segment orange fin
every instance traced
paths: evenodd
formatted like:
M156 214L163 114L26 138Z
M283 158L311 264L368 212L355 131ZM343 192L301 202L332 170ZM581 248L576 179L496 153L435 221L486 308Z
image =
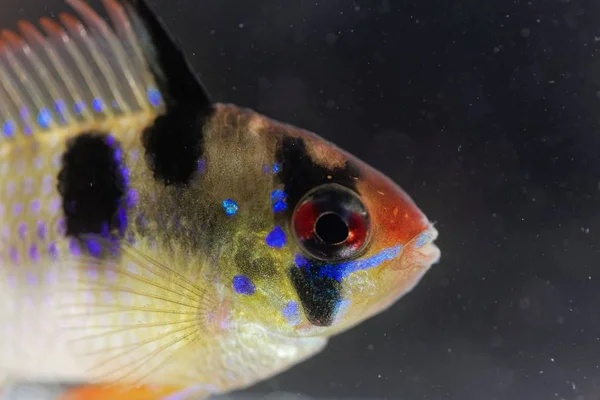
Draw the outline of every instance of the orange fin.
M182 387L172 386L139 386L135 387L127 386L109 385L105 386L101 385L81 385L69 389L59 397L59 400L151 400L162 400L184 389Z

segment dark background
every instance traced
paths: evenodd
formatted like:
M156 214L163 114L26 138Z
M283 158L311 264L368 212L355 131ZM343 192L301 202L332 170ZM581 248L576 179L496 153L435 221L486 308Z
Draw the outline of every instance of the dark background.
M260 394L284 391L320 398L500 400L600 400L600 275L598 271L600 228L600 63L600 3L594 1L422 0L164 0L151 2L178 39L215 100L252 107L265 114L313 130L382 170L403 186L438 227L442 258L416 289L387 312L332 340L325 352L283 374L246 392ZM5 0L0 25L14 27L16 18L33 18L64 9L61 0Z

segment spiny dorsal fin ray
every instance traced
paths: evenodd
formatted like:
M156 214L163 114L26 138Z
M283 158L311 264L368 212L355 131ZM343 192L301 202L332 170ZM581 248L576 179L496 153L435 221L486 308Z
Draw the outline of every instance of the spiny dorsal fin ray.
M63 128L74 134L91 124L143 114L148 124L176 104L187 104L196 108L210 109L210 100L185 61L182 54L158 20L143 1L124 0L124 7L115 0L102 0L112 24L110 25L82 0L66 0L79 17L64 13L59 15L60 23L44 17L39 22L43 33L30 22L20 21L18 25L20 34L5 30L0 33L0 139L23 138L50 130Z
M160 89L167 96L166 100L168 105L172 102L180 103L184 102L208 113L211 109L211 101L205 89L194 73L175 38L168 32L161 20L157 17L144 0L124 0L132 21L135 25L137 31L147 32L149 37L141 37L144 41L141 46L145 51L145 57L154 61L150 64Z

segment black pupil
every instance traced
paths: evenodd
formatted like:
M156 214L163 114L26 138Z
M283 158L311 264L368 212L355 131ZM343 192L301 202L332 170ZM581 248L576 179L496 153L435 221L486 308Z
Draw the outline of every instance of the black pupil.
M348 238L349 230L343 218L335 213L327 213L319 217L315 225L315 232L324 242L331 244L338 244L343 242Z

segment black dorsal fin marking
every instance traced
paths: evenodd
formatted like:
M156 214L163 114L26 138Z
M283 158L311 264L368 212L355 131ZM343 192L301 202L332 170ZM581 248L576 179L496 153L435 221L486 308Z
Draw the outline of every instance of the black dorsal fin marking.
M146 159L155 178L165 183L178 185L187 184L197 171L199 161L203 152L203 127L213 111L212 103L205 89L192 70L180 47L159 19L143 0L127 0L126 3L134 24L143 24L144 29L148 34L148 45L143 46L146 50L146 57L152 57L153 72L159 88L164 94L168 112L156 119L154 124L146 129L143 135L143 141L146 151Z
M114 137L102 132L91 131L80 134L69 141L65 152L62 157L62 164L58 177L58 191L62 198L62 206L65 219L66 236L77 238L90 234L109 235L123 235L127 227L126 206L126 199L128 176L127 169L123 163L123 154L119 143Z
M193 71L178 42L166 28L164 24L149 7L145 0L124 0L134 24L143 24L143 29L135 29L139 31L146 31L149 36L146 44L141 45L146 51L146 56L154 61L149 63L161 90L167 96L166 103L175 106L182 103L192 104L198 109L209 113L212 108L212 103L208 94L201 82Z

